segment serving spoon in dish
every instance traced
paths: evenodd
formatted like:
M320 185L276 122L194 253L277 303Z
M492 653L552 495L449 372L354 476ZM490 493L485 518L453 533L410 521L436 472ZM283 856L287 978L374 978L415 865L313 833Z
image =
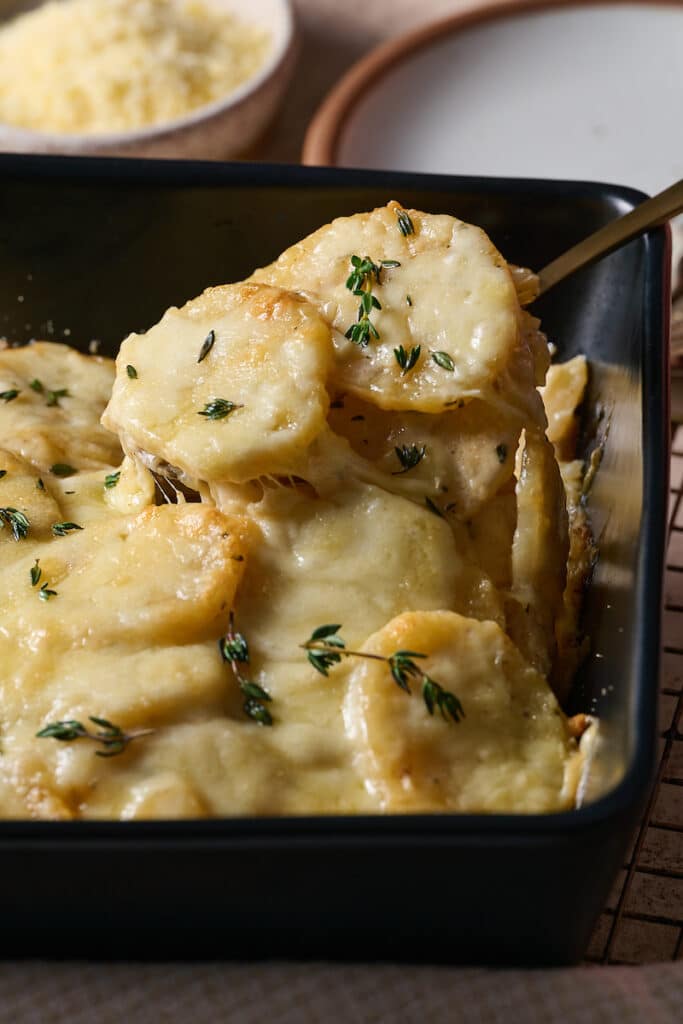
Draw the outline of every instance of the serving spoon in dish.
M538 274L539 286L538 295L544 294L557 284L578 270L596 261L647 230L661 225L683 211L683 178L654 197L648 199L629 213L610 222L568 250L541 270Z

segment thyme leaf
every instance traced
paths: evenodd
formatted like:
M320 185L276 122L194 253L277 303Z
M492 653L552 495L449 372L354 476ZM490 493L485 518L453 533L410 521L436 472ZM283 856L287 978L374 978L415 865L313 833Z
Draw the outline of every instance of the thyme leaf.
M6 524L11 528L14 539L18 541L27 537L30 526L30 522L25 514L12 507L0 508L0 528L4 528Z
M205 404L205 408L197 413L211 420L218 420L226 417L235 410L243 407L243 405L237 404L229 400L221 398L216 398Z
M243 710L248 717L259 724L265 726L272 726L274 720L266 705L273 700L267 690L251 680L244 674L240 666L249 664L249 649L247 639L234 629L234 614L231 610L229 620L228 633L217 642L222 660L230 665L235 678L245 699Z
M52 531L55 536L64 536L70 532L83 530L83 527L73 522L63 522L52 525Z
M53 390L46 388L42 381L38 378L34 378L29 385L32 390L39 394L45 394L47 397L46 405L51 407L59 405L59 399L65 397L69 397L69 392L67 388Z
M369 257L362 258L357 255L351 255L351 272L346 281L346 288L358 295L370 287L371 291L373 277L379 286L381 282L381 273L383 269L394 269L400 267L400 262L395 260L384 260L376 263Z
M138 373L136 369L131 363L126 366L126 372L129 379L138 379Z
M396 212L399 230L404 237L406 237L415 233L414 225L408 213L402 209L398 209Z
M7 470L3 470L5 469L1 470L0 471L0 479L4 478L7 474Z
M400 475L417 466L424 457L426 453L426 445L419 446L414 444L412 445L406 445L398 446L394 448L395 453L403 469L393 472L392 475Z
M411 681L419 681L422 697L429 714L433 715L435 710L439 711L446 722L458 723L466 716L463 707L456 695L444 688L424 672L415 659L427 659L427 654L410 650L399 650L388 656L365 651L355 651L347 649L339 633L341 625L325 625L317 628L305 643L300 645L307 653L308 660L321 675L328 676L330 668L341 661L342 657L356 657L385 662L396 685L406 693L412 694Z
M115 487L118 483L120 478L121 471L119 470L106 475L104 479L104 489L111 489Z
M200 363L204 360L211 350L215 342L216 335L214 329L210 330L203 343L198 356L197 362Z
M432 513L441 518L446 518L442 511L429 496L425 496L425 505Z
M51 723L36 733L36 738L50 738L63 742L69 742L81 739L88 739L102 745L103 749L94 751L96 755L102 757L112 757L122 753L133 740L152 734L154 730L138 730L128 733L124 732L120 727L103 718L93 716L89 716L89 721L100 728L96 731L90 730L77 720L65 720Z
M56 463L50 467L50 472L54 475L61 478L67 478L76 474L79 471L67 463Z
M20 393L19 389L11 389L0 393L0 399L7 403L12 401L17 398Z
M47 400L46 405L49 407L59 406L59 400L64 397L70 397L68 389L64 388L63 389L51 390L47 390Z
M452 372L454 371L455 365L451 357L448 353L441 351L433 351L431 354L432 360L439 366L445 370Z
M393 350L395 358L402 372L402 376L406 375L416 364L420 356L421 350L421 346L419 345L412 347L409 352L404 349L402 345Z
M48 601L52 596L58 596L58 592L53 589L50 589L47 581L42 584L42 585L38 594L39 598L44 601Z
M507 456L507 446L502 443L496 446L496 454L500 463L503 464L505 463Z
M34 566L30 570L30 578L32 586L36 586L40 579L42 574L42 571L39 564L39 559L36 559Z

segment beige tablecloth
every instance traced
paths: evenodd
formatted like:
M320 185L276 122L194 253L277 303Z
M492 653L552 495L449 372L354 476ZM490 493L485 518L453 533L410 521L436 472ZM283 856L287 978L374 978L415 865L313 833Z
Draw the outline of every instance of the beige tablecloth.
M29 964L0 967L0 1024L268 1024L507 1024L679 1024L681 1018L683 965L670 964L645 967L584 968L528 972L457 969L272 964L251 966L182 964L150 966Z

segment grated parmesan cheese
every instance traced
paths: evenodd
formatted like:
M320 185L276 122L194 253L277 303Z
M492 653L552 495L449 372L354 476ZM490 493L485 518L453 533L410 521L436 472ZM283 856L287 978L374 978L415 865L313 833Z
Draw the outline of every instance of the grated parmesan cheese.
M0 30L0 120L23 128L72 134L127 131L175 119L229 94L261 68L272 43L270 33L202 0L54 0L11 21Z

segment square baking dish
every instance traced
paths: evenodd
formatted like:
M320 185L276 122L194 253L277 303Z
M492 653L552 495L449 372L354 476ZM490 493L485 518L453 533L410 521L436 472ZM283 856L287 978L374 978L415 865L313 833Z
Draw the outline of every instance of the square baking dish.
M667 485L668 411L666 381L667 238L663 229L631 243L553 290L534 307L562 359L584 351L592 363L591 386L583 422L584 449L602 445L604 457L589 501L601 555L584 613L592 651L576 682L570 709L597 713L604 737L594 759L580 810L545 816L416 815L152 822L0 822L0 897L4 955L299 957L457 962L556 964L579 960L628 845L651 784L655 752L661 595ZM587 183L465 178L290 167L0 156L0 333L15 343L38 337L68 342L85 351L93 338L112 357L125 334L151 326L169 305L179 305L208 286L239 279L330 219L398 199L406 206L453 214L484 227L509 261L539 268L569 246L643 199L630 189Z

